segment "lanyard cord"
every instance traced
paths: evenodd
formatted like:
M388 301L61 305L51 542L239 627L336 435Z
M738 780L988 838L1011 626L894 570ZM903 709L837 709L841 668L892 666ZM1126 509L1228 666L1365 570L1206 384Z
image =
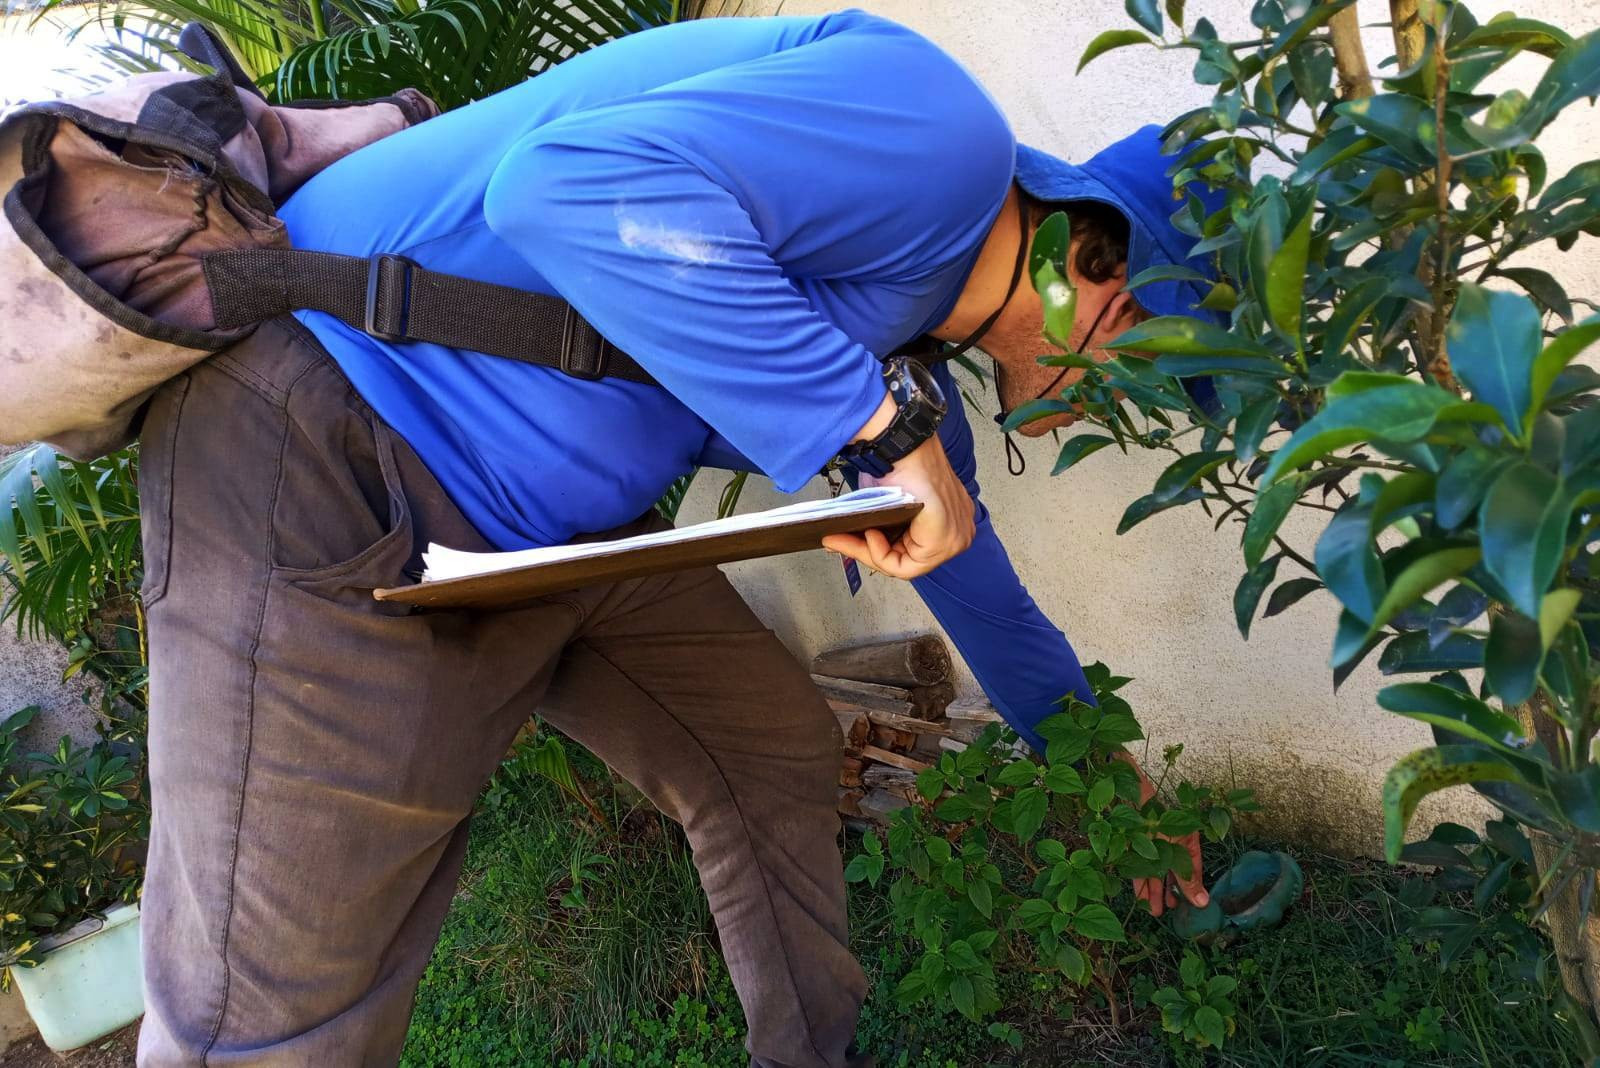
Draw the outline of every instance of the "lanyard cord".
M1013 477L1022 475L1026 468L1026 460L1010 432L1004 432L1008 471ZM1099 327L1110 305L1109 301L1102 307L1084 337L1084 341L1073 355L1082 355L1084 349ZM1029 401L1042 399L1051 393L1061 381L1073 368L1065 366L1047 386L1033 397ZM994 417L997 424L1002 424L1011 412L1002 410ZM1000 363L996 360L995 367L997 393L1001 374Z
M1026 221L1026 207L1019 194L1018 203L1018 219L1020 238L1013 273L1005 297L997 308L966 338L954 347L940 354L940 359L947 359L964 353L979 341L993 327L1009 304L1020 283L1029 245Z

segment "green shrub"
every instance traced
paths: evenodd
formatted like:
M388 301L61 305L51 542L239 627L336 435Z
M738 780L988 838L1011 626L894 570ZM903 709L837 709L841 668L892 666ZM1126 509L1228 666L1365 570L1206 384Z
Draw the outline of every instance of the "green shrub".
M1089 984L1101 989L1115 1012L1118 978L1125 964L1148 955L1142 926L1130 937L1130 924L1141 908L1131 893L1131 880L1192 874L1190 855L1177 839L1202 831L1215 842L1227 835L1234 812L1255 808L1249 791L1220 792L1181 783L1171 799L1140 802L1140 782L1121 747L1144 737L1127 703L1114 692L1127 683L1097 663L1086 669L1098 705L1070 699L1037 728L1048 744L1042 760L1014 752L1015 732L993 724L965 751L946 754L916 781L922 803L896 812L888 832L888 850L870 831L845 872L848 880L876 885L889 870L897 874L889 890L898 926L922 943L922 956L898 983L896 997L906 1007L927 1000L977 1021L1002 1009L996 972L1010 968L1048 977L1064 997ZM1168 771L1178 750L1168 752Z
M13 714L0 727L0 792L0 967L37 964L35 948L41 938L61 931L116 903L136 901L143 871L134 854L148 835L148 809L137 789L137 764L104 739L84 748L63 737L52 753L20 753L19 733L40 711L35 705Z

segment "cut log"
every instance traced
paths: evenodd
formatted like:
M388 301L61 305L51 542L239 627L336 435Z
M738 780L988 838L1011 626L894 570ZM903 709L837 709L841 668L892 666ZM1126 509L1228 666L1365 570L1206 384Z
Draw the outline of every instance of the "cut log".
M866 766L864 761L860 759L847 757L841 764L838 780L839 785L845 787L856 787L861 785L862 776ZM876 764L871 766L880 766Z
M813 661L811 669L814 674L881 684L903 686L925 686L945 681L951 673L951 658L942 640L933 634L832 650L819 654Z
M859 788L848 789L841 787L838 794L837 809L840 813L859 818L863 815L859 806L859 801L863 798L865 791Z
M884 712L868 712L870 723L917 735L945 736L950 734L950 727L907 716Z
M978 696L962 698L949 703L945 710L946 718L984 723L1002 721L1002 718L985 696Z
M893 812L909 806L910 802L906 799L883 788L876 788L865 792L856 804L861 815L874 820L879 823L886 823Z
M844 746L848 749L855 749L866 743L871 733L871 724L865 712L833 710L844 735Z
M900 753L895 752L871 745L862 747L862 755L865 760L874 761L915 772L926 770L931 765Z
M947 706L955 699L955 687L953 682L946 680L932 685L914 687L909 691L914 717L927 720L939 720L944 718Z
M894 711L900 710L900 706L910 704L912 699L912 690L905 687L885 685L813 673L810 678L829 700L837 699L843 703Z
M914 790L917 774L907 769L879 764L874 764L861 772L861 784L868 788L883 786L911 786Z
M938 744L941 749L953 752L961 752L968 748L968 742L949 737L939 739Z
M911 732L873 723L868 744L899 752L907 752L914 746L917 736Z

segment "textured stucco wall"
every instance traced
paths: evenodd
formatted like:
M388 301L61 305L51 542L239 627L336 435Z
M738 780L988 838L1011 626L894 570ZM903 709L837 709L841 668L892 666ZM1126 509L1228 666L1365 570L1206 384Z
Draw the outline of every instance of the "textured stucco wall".
M1328 597L1310 598L1280 617L1256 623L1249 643L1238 637L1230 601L1242 567L1235 533L1213 533L1205 515L1192 508L1155 517L1121 538L1114 530L1125 504L1148 490L1165 460L1103 451L1061 478L1047 477L1056 451L1049 440L1022 442L1030 463L1025 477L1008 477L999 434L988 428L993 401L974 417L984 495L1022 576L1046 612L1063 626L1084 660L1102 660L1137 680L1128 693L1151 736L1151 753L1175 741L1187 744L1181 771L1193 778L1255 787L1267 802L1267 822L1279 833L1345 850L1372 851L1381 839L1378 786L1393 759L1429 741L1425 728L1377 709L1372 698L1383 682L1374 668L1362 668L1334 695L1326 665L1336 614ZM982 3L869 0L860 6L917 28L963 61L1004 107L1019 139L1077 161L1142 123L1160 122L1209 100L1209 93L1190 83L1193 53L1130 49L1104 55L1077 78L1071 73L1086 44L1102 29L1129 26L1120 0L986 0ZM736 582L772 627L802 656L850 639L937 629L908 585L869 577L861 596L849 599L835 559L817 553L732 566ZM1581 105L1543 140L1553 177L1593 154L1594 110ZM1587 239L1570 254L1527 261L1557 272L1574 294L1600 296L1599 242ZM1476 6L1482 18L1506 5L1579 34L1600 26L1600 3L1535 2ZM1245 37L1249 4L1226 0L1190 0L1188 17L1209 16L1225 36ZM1470 793L1460 790L1435 798L1422 817L1470 818L1479 809ZM708 471L683 513L686 522L708 516L723 478ZM1532 60L1504 71L1500 83L1530 87L1540 68ZM1392 52L1383 27L1367 30L1367 55L1374 64ZM814 0L786 0L784 14L822 13L840 6ZM746 507L766 507L778 500L768 486L748 493ZM1363 22L1386 19L1388 6L1362 0ZM1309 548L1314 527L1303 526L1291 543Z
M1345 849L1368 850L1379 840L1377 786L1393 758L1427 741L1424 729L1375 709L1372 698L1381 681L1373 668L1362 669L1335 696L1325 664L1335 616L1329 602L1312 598L1278 619L1257 622L1251 642L1241 641L1232 622L1231 595L1241 567L1234 537L1214 533L1199 511L1169 512L1118 538L1114 526L1127 502L1149 489L1161 459L1103 452L1063 478L1048 478L1054 450L1049 441L1023 442L1031 467L1023 478L1007 477L999 435L987 429L986 412L974 414L986 500L1022 574L1049 615L1062 624L1085 660L1103 660L1138 679L1130 693L1158 751L1163 744L1186 742L1183 771L1194 778L1253 786L1267 799L1270 822L1278 832ZM1084 46L1100 29L1127 25L1121 0L986 0L982 3L869 0L863 6L918 28L966 63L1005 107L1019 138L1078 161L1137 124L1162 121L1209 98L1188 79L1190 54L1131 50L1105 55L1078 78L1071 71ZM845 641L937 629L908 585L870 576L860 597L848 598L836 560L817 553L729 568L747 598L801 657ZM45 728L85 723L76 688L58 685L65 657L54 648L18 643L7 628L0 631L0 713L38 702L54 714ZM1558 273L1573 293L1600 297L1600 260L1590 239L1568 254L1527 261ZM1584 158L1582 131L1593 129L1594 111L1581 106L1544 140L1552 177ZM1516 3L1518 13L1552 21L1576 33L1600 27L1600 1ZM1207 15L1227 34L1244 26L1249 5L1232 0L1190 0L1190 18ZM684 511L685 522L709 516L723 476L708 471ZM1424 815L1471 815L1470 796L1459 791L1435 802ZM767 507L779 499L753 479L743 507ZM787 14L819 13L840 6L811 0L785 0ZM1390 53L1383 28L1368 31L1368 54L1374 63ZM1503 71L1500 83L1530 85L1533 61ZM1362 0L1365 21L1379 21L1387 8ZM1311 543L1304 526L1295 544ZM1485 17L1499 6L1478 5Z
M89 681L79 678L63 684L61 680L67 665L66 651L54 643L31 641L18 635L14 620L0 625L0 720L29 705L40 705L41 713L28 728L24 737L30 744L41 747L52 746L64 733L85 742L93 738L94 709L98 708L98 700ZM0 445L0 459L14 451ZM92 703L85 703L83 694L91 694Z

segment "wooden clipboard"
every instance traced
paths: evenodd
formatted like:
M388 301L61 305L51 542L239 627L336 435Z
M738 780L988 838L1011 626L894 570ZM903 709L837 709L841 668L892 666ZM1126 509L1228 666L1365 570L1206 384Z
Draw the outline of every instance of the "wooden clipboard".
M374 597L382 601L437 608L507 608L547 594L652 575L819 548L823 535L881 529L894 538L924 506L918 501L849 514L808 518L761 528L710 535L674 543L600 553L578 559L531 565L492 573L374 590Z

